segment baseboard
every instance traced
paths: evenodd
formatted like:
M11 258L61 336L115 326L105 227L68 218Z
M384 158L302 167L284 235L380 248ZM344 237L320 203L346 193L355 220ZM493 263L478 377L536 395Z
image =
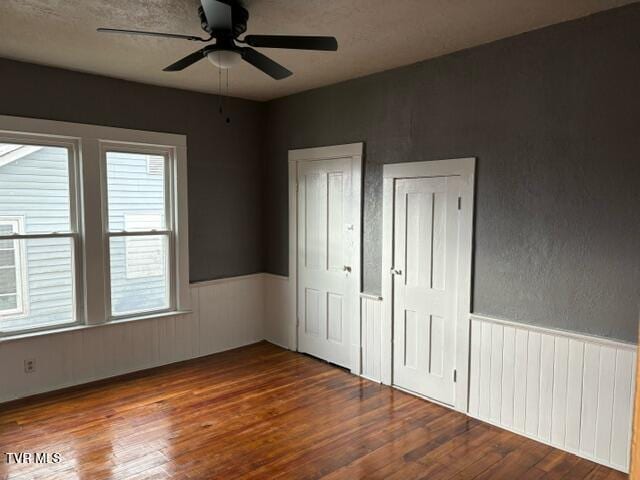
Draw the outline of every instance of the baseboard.
M113 375L95 379L80 383L73 383L57 385L44 392L36 393L6 401L0 402L4 407L9 406L13 403L20 403L26 400L32 401L36 401L40 398L51 398L48 396L100 386L114 382L121 381L152 375L155 371L159 371L166 367L183 365L198 361L206 357L252 345L256 345L264 341L252 342L230 349L205 355L148 367L149 368L138 369Z
M469 415L476 418L624 472L628 472L634 392L636 347L629 344L580 334L510 322L474 314L471 324L471 361L469 407Z

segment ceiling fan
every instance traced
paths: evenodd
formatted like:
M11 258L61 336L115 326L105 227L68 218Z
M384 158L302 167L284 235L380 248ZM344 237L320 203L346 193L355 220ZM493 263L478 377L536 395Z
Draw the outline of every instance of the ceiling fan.
M207 57L214 65L225 70L244 60L278 81L293 74L288 69L251 47L259 47L326 51L336 51L338 47L335 37L319 36L259 35L247 35L242 39L237 38L246 31L249 12L240 4L239 0L201 0L201 6L197 8L202 28L210 37L204 38L198 36L156 32L107 28L97 28L98 32L132 34L181 39L196 42L209 42L215 39L215 44L207 45L163 69L168 72L180 71Z

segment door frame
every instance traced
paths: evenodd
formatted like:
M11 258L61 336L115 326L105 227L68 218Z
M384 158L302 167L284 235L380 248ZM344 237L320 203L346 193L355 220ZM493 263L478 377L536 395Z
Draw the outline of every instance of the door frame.
M353 191L353 218L357 219L354 226L355 252L356 257L352 263L352 274L357 280L358 291L353 301L352 321L347 324L350 329L350 348L351 372L359 375L361 368L361 339L359 294L362 288L361 274L362 244L361 230L362 218L362 162L364 143L353 143L340 145L289 150L288 155L288 166L289 186L288 190L289 206L289 279L288 291L289 305L289 345L292 350L298 351L298 260L298 208L297 189L298 167L300 162L329 160L344 158L351 158L353 167L352 175Z
M382 257L382 292L383 302L381 342L381 382L393 386L393 283L391 271L393 258L395 185L397 179L446 176L459 176L462 184L461 209L459 239L458 275L459 287L457 296L455 369L456 376L454 408L462 412L467 412L468 398L470 336L471 295L473 244L474 193L475 181L475 157L442 160L389 164L383 165L383 234Z

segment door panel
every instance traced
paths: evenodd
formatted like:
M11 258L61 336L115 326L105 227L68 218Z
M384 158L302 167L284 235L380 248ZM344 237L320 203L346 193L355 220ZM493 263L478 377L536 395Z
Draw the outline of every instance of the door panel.
M315 289L305 288L305 314L304 321L306 335L318 336L320 333L320 322L321 314L320 310L321 300L321 292Z
M395 194L394 257L394 354L393 381L396 385L451 405L454 401L455 329L457 289L458 217L457 203L459 192L459 177L435 177L397 180Z
M299 350L339 365L350 367L349 325L352 320L349 315L357 298L357 279L344 267L350 267L354 258L354 222L352 208L352 158L337 159L302 162L298 168L298 306L299 325L298 334Z

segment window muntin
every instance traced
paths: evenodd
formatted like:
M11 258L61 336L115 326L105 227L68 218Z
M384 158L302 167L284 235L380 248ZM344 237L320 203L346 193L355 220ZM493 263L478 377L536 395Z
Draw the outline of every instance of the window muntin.
M172 210L170 190L171 180L170 151L142 152L122 146L113 150L106 148L104 156L106 175L106 202L108 213L107 230L109 258L110 317L121 317L150 312L170 310L173 306L172 293L173 278L172 263Z
M22 143L13 139L5 142L0 141L0 262L4 267L0 267L0 333L10 333L69 325L77 322L76 281L77 275L75 254L78 250L79 237L77 233L75 214L75 145Z

